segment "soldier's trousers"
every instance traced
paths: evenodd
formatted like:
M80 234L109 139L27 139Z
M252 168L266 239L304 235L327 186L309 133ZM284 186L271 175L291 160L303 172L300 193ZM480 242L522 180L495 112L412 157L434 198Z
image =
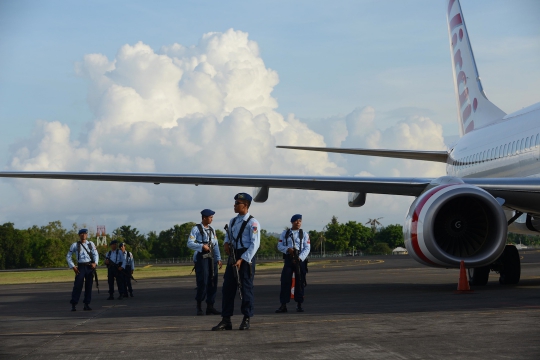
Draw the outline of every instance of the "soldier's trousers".
M296 272L296 268L291 259L290 256L286 256L284 261L284 265L281 276L281 281L280 302L283 304L289 303L290 299L292 283L292 275ZM306 265L304 261L300 261L300 274L295 274L295 281L294 300L299 303L303 303L304 299L304 288L303 284L305 280L306 272Z
M108 269L108 276L109 294L112 295L114 294L114 284L116 278L116 280L117 286L119 294L124 294L123 274L114 266L110 266Z
M129 293L127 292L131 293L133 292L131 282L131 270L132 270L130 265L126 265L126 267L124 271L124 289L123 294L126 295Z
M211 258L203 258L203 254L199 252L196 258L195 266L197 289L195 300L203 302L206 298L206 304L214 304L217 291L218 279L218 264ZM214 276L211 280L212 272L212 265Z
M239 270L239 275L241 280L242 288L241 292L242 294L241 313L245 316L252 317L254 310L254 302L253 281L255 273L255 258L253 258L251 265L244 260ZM235 297L238 291L237 283L234 274L234 270L232 265L227 264L226 270L224 276L224 280L222 290L222 316L227 317L233 315L234 309L234 303ZM237 255L237 259L241 258Z
M86 304L90 304L91 300L92 287L93 283L93 271L91 266L85 265L81 265L78 267L79 273L75 277L70 304L77 304L79 301L83 286L83 282L85 286L85 293L83 302Z

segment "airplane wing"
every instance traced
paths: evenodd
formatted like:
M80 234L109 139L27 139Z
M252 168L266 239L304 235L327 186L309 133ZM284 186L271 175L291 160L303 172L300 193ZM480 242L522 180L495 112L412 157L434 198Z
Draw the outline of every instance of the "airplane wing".
M395 158L439 162L446 163L448 158L448 151L420 151L400 150L378 149L339 148L313 147L289 146L277 146L277 148L325 152L336 153L371 156Z
M414 178L350 177L275 175L232 175L210 174L171 174L149 173L111 173L69 172L0 172L0 177L9 178L79 180L102 181L131 182L163 184L183 184L228 186L294 189L352 192L418 196L433 179L427 178L420 179Z

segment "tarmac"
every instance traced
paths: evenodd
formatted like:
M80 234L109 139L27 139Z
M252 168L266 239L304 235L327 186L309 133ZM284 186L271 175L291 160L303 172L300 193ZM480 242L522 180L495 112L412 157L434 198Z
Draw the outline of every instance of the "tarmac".
M92 311L83 311L80 303L77 312L71 312L69 301L72 283L0 286L0 359L327 359L540 359L540 251L522 252L522 279L517 286L502 286L498 284L498 274L491 273L488 286L474 288L471 294L455 294L460 270L427 268L406 256L352 257L311 263L303 313L296 313L294 301L289 304L289 312L283 315L273 313L279 305L280 270L257 270L255 277L255 313L248 331L237 330L242 318L237 297L232 331L211 332L210 328L220 321L220 316L195 316L195 276L141 280L134 284L134 298L107 301L106 279L100 279L101 293L93 292ZM221 308L221 274L216 307Z

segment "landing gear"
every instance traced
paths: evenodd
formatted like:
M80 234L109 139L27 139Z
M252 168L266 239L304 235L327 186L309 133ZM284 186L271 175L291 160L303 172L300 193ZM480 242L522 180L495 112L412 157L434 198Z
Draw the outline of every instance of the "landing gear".
M487 283L489 278L489 274L491 269L489 265L487 266L476 268L470 268L468 269L469 281L469 285L474 286L485 286Z
M500 275L499 282L503 285L510 285L519 283L521 270L519 253L516 247L512 245L506 245L502 255L493 265L494 270L498 271Z

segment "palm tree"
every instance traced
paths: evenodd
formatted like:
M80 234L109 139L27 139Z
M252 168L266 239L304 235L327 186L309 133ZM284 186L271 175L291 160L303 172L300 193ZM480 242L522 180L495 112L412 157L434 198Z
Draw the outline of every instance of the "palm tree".
M374 234L376 231L377 226L382 226L382 224L377 220L383 219L383 217L379 217L381 218L373 219L369 218L368 221L364 224L370 224L373 232Z

